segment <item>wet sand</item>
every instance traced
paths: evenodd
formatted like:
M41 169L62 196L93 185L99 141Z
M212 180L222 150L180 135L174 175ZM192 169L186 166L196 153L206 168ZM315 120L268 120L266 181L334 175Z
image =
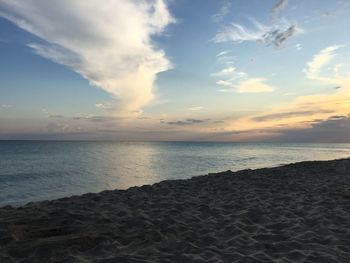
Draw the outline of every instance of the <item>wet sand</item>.
M278 167L234 172L230 171L182 180L164 181L150 186L136 187L125 190L106 191L96 194L88 194L50 201L31 203L19 208L9 207L0 208L0 262L114 262L118 263L155 262L332 262L350 262L350 159L329 161L305 162Z

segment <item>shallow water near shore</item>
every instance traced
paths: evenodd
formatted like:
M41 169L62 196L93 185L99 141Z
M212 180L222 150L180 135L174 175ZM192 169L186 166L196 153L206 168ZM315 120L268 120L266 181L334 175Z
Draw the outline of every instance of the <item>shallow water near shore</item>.
M327 160L339 158L345 158L350 156L350 144L322 144L300 143L215 143L193 142L63 142L41 141L0 141L0 206L8 204L23 204L28 202L62 197L92 192L97 192L108 189L125 189L129 187L155 183L163 180L174 179L184 179L199 175L227 170L235 171L250 168L258 168L275 166L288 163L309 160Z

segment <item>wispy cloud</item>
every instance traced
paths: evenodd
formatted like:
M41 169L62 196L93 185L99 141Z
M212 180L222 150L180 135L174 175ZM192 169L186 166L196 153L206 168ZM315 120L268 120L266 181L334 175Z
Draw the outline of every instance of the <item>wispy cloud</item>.
M0 16L11 21L21 28L44 40L42 43L32 43L28 45L38 54L57 63L65 65L81 75L89 81L91 85L101 88L117 99L116 115L132 115L140 108L151 101L153 97L153 86L157 73L168 70L171 66L163 51L157 48L152 41L152 36L163 33L167 25L174 21L168 10L165 1L161 0L139 1L131 1L127 0L111 1L85 0L67 0L55 1L54 8L50 1L32 0L23 1L19 0L2 0L0 4Z
M254 93L271 92L275 90L275 88L265 83L268 81L264 78L250 78L247 73L241 71L237 71L235 67L230 66L230 67L225 68L218 72L212 74L212 76L217 77L224 77L227 79L221 79L215 82L220 86L226 87L218 90L221 92L232 92L232 91L240 93Z
M112 109L113 107L114 106L110 103L97 103L96 102L95 107L99 109L104 109L104 110L108 109Z
M261 115L253 118L254 121L261 122L273 120L278 120L282 119L291 118L302 116L309 116L315 114L315 112L311 110L304 111L302 110L298 110L294 111L289 111L278 113L273 113L265 115ZM332 113L332 111L326 110L324 111L320 112L322 113Z
M322 50L313 56L312 60L311 61L307 63L307 67L304 71L309 79L315 80L326 81L334 82L334 78L333 78L322 76L320 74L325 65L327 65L336 55L335 51L336 51L340 48L345 46L341 45L332 45ZM336 73L340 66L336 65L333 71Z
M216 55L216 58L222 57L230 53L230 51L229 50L226 50L222 51Z
M203 109L205 107L201 106L192 106L194 107L190 107L189 110L192 111L199 111Z
M63 118L63 116L58 114L54 114L56 115L49 115L49 118Z
M312 124L316 122L321 122L328 119L333 119L332 116L345 116L349 114L349 108L348 106L350 102L349 89L350 78L343 79L345 88L344 90L340 89L336 90L334 94L323 94L304 96L300 96L284 104L276 105L265 111L239 118L227 125L228 129L236 131L265 130L276 130L276 128L281 127L286 130L295 129L308 129L312 128Z
M253 78L245 80L244 80L238 83L236 89L238 93L254 93L271 92L275 90L275 88L265 83L266 79L262 78Z
M77 121L84 121L98 123L108 122L111 124L115 125L116 120L117 121L121 121L123 119L119 117L107 116L105 116L89 114L85 114L81 113L83 114L79 114L76 116L72 117L72 120Z
M313 59L307 63L306 75L310 80L322 81L330 85L334 85L333 94L329 94L329 91L319 94L305 96L301 96L294 98L289 102L274 106L267 110L254 114L241 117L227 124L227 128L235 132L240 131L257 131L259 130L267 132L265 136L272 136L271 138L284 134L283 130L290 134L295 134L291 131L298 129L304 132L310 130L310 135L314 134L319 129L315 129L315 123L322 123L328 120L334 121L339 119L343 116L349 116L349 112L350 94L349 96L350 83L349 72L341 75L339 71L341 67L339 63L335 63L329 66L337 51L342 45L332 45L322 50L313 56ZM243 140L249 138L242 135ZM328 133L329 138L332 136ZM253 136L260 136L259 134Z
M236 68L231 66L230 66L226 68L225 68L218 72L211 74L213 76L218 76L218 77L222 76L226 76L231 75L236 72Z
M181 126L194 125L204 123L208 121L208 120L197 119L193 119L189 118L191 119L181 120L179 121L175 121L167 122L167 124L172 125L177 125Z
M218 80L216 83L217 85L230 87L231 86L234 84L230 81L224 80Z
M231 0L223 0L222 6L220 8L217 13L215 13L212 17L213 22L217 22L216 23L220 22L230 13L230 9L232 5L232 4Z
M348 132L350 128L350 116L332 116L327 119L323 120L317 120L311 124L309 128L293 129L285 129L280 131L281 135L279 136L278 140L282 141L313 142L350 142L349 134Z
M213 40L217 43L228 42L240 43L247 41L255 41L264 44L268 46L273 45L278 48L281 48L286 41L293 36L302 31L296 24L291 24L283 19L272 25L265 25L257 21L252 19L253 28L248 28L242 25L235 23L233 23L220 32L216 34Z
M1 104L1 107L4 108L11 108L14 106L10 104Z
M230 53L233 53L229 50L224 50L220 52L215 56L216 58L216 62L220 64L228 65L232 65L234 63L235 57Z
M287 6L288 2L288 0L277 0L277 1L273 7L271 13L272 11L272 15L276 16L277 15Z

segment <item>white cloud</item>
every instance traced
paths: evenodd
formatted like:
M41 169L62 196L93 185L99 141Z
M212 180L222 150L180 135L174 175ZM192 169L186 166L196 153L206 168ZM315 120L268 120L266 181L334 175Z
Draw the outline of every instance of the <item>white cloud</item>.
M263 43L267 45L273 45L278 48L282 47L285 42L291 37L303 31L295 24L291 24L283 19L272 25L265 25L259 22L252 19L253 28L250 29L242 25L236 23L232 23L231 25L215 35L214 40L215 43L230 42L239 43L247 41L254 41Z
M62 0L53 2L40 0L1 0L0 5L0 16L11 21L21 28L37 36L46 42L40 43L32 43L28 45L38 54L57 63L65 65L89 80L90 84L98 87L108 92L117 99L117 105L116 114L126 116L132 114L153 99L153 87L157 73L168 70L171 66L163 51L155 47L151 36L162 33L168 25L174 21L169 12L163 0L136 1L122 0L110 0L102 2L98 0Z
M215 82L217 85L226 87L218 90L221 92L230 92L234 91L240 93L254 93L271 92L275 90L275 88L265 83L266 79L264 78L250 78L248 74L244 72L237 71L235 67L229 67L225 68L218 72L212 74L212 76L217 77L226 77L226 79L221 79Z
M223 80L219 80L215 83L218 85L223 86L232 86L233 85L232 82Z
M201 106L192 106L194 107L190 107L189 110L194 111L199 111L203 109L203 107Z
M219 89L218 91L223 93L230 92L234 92L234 90L232 89Z
M304 71L309 79L315 80L326 81L332 81L330 78L326 77L320 75L321 71L325 65L326 65L333 59L335 55L335 51L344 46L340 45L332 45L322 50L318 53L314 55L311 61L307 63L307 67ZM336 66L335 70L337 70L337 64Z
M275 88L265 83L263 83L267 80L263 78L250 78L252 79L245 80L238 83L236 90L240 93L254 93L271 92L275 90Z
M225 50L221 52L216 55L217 58L221 57L230 53L230 51L226 50Z
M226 65L230 65L234 64L235 57L233 56L226 55L222 55L220 56L216 56L216 59L217 63Z
M302 45L298 43L298 44L295 45L296 50L299 51L302 49Z
M224 68L218 72L210 74L212 75L210 76L217 77L226 77L230 79L228 81L232 82L233 80L245 78L247 77L247 73L239 71L237 71L235 67L231 66L227 66L229 67ZM218 82L222 82L224 80L219 80L216 84L223 85L218 83Z
M232 75L236 70L236 68L231 66L230 66L226 68L225 68L218 72L212 74L212 76L223 76Z
M95 106L96 108L103 109L112 109L113 107L114 106L109 103L96 103Z

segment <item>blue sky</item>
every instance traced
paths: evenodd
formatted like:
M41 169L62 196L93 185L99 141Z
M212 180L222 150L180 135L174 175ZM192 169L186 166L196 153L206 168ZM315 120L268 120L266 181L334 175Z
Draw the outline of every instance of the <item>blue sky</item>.
M205 1L196 0L144 1L111 0L103 2L92 0L82 2L64 0L54 4L41 0L1 0L0 5L0 139L73 139L154 140L277 141L347 141L350 86L350 35L346 33L350 27L350 21L347 16L350 10L350 1L302 0L243 1L239 0Z

